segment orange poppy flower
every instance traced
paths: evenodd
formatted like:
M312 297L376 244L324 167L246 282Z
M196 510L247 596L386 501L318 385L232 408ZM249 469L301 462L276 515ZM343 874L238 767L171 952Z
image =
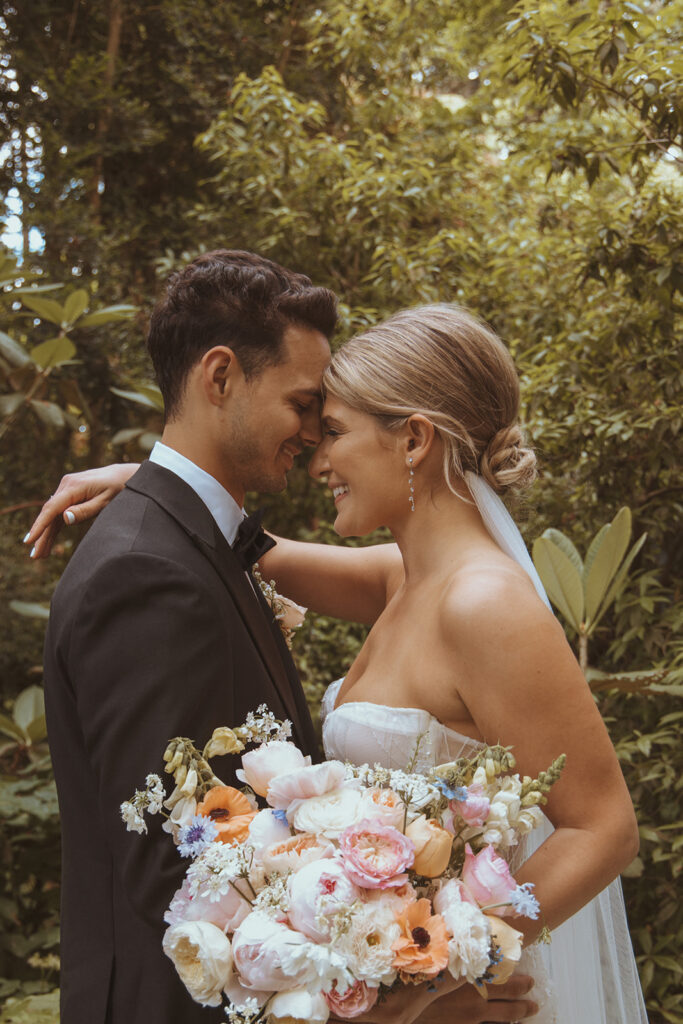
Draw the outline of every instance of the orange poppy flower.
M398 970L402 980L416 983L433 978L446 968L449 960L448 945L448 936L443 918L439 914L432 915L430 901L423 898L408 904L402 912L395 917L401 930L401 936L393 943L392 948L396 954L392 965Z
M209 791L204 799L197 807L197 813L212 819L219 833L216 840L225 843L232 845L243 842L247 839L249 825L256 814L245 795L235 788L227 786L216 786Z

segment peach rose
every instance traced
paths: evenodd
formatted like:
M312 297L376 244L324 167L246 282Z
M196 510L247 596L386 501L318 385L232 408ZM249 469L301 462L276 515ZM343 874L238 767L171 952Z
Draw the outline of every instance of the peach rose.
M487 846L475 856L467 843L465 860L462 871L462 879L471 894L481 907L507 903L511 892L516 889L516 883L509 870L507 862L497 854L492 845ZM499 912L499 917L514 913L512 907L502 907Z
M430 900L422 898L408 905L396 919L401 931L399 939L391 945L396 955L393 965L398 971L403 981L417 983L434 978L449 965L448 935L442 916L431 914Z
M427 819L423 814L408 825L405 831L406 836L411 839L415 846L415 857L413 868L418 874L428 878L436 878L444 872L449 863L453 840L453 836L443 828L433 819Z
M362 796L365 807L364 817L371 819L377 819L402 831L405 809L405 805L399 796L392 789L375 787L364 791Z
M210 817L213 821L218 831L217 841L233 845L244 842L248 837L249 825L256 815L245 795L235 788L227 786L216 786L209 791L204 799L197 807L197 814Z
M267 874L279 873L284 875L289 871L297 872L301 868L308 864L321 859L328 859L334 856L335 848L331 842L323 837L308 833L301 833L270 844L261 854L263 866Z
M335 987L324 995L330 1010L336 1017L340 1017L346 1020L351 1019L369 1011L376 1003L378 995L378 988L369 985L363 981L356 980L354 984L342 993Z

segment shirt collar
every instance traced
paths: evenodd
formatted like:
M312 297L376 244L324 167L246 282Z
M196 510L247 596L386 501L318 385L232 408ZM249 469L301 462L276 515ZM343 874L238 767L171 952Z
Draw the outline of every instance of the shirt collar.
M150 461L160 465L174 473L191 487L206 506L229 545L233 544L239 527L245 514L227 490L212 476L180 453L157 440L149 457Z

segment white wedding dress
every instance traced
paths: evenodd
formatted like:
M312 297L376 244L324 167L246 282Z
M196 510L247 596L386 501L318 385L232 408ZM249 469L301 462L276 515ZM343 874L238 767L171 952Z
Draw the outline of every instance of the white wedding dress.
M617 879L579 912L554 931L551 945L536 945L524 951L520 969L535 978L534 997L541 1007L533 1024L647 1024L647 1018L629 935L620 883ZM326 757L361 764L379 763L388 768L404 769L413 757L417 738L421 736L416 769L422 771L461 756L472 756L482 746L479 742L447 728L423 709L397 708L365 702L347 702L334 708L342 679L329 685L322 702L323 741ZM531 833L519 846L512 864L513 870L528 857L552 831L552 826L546 818L544 824Z

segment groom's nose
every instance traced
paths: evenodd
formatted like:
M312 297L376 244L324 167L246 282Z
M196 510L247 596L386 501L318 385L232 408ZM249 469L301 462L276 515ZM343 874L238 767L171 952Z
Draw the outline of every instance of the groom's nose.
M323 434L320 411L320 407L318 403L314 403L311 407L302 413L301 418L301 426L299 434L303 444L307 446L318 445L322 441Z
M309 463L308 471L311 476L316 479L327 476L330 471L329 462L327 456L327 439L323 438L320 442Z

